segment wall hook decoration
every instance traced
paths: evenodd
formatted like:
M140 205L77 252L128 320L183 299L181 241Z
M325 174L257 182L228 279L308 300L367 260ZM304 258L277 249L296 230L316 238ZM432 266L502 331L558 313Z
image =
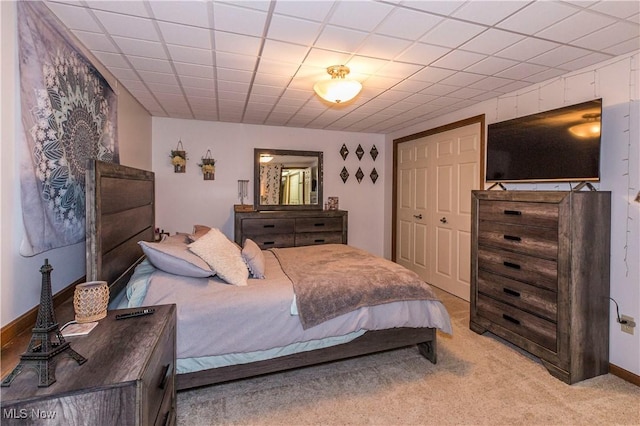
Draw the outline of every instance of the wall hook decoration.
M201 167L203 174L203 180L215 180L215 159L212 158L211 150L207 150L207 151L204 157L202 157L202 163L197 165Z
M171 160L174 167L174 173L186 173L186 167L187 155L182 143L179 139L176 150L171 150Z

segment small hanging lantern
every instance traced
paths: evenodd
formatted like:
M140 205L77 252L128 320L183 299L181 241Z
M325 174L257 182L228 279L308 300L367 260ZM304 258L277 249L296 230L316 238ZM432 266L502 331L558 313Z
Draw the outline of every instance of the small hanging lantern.
M201 167L203 174L203 180L215 180L215 159L212 158L211 150L207 150L207 151L204 157L202 157L202 163L198 165Z
M177 146L176 150L171 150L171 160L174 167L174 173L186 173L186 165L187 157L186 152L183 147L181 140L179 140Z

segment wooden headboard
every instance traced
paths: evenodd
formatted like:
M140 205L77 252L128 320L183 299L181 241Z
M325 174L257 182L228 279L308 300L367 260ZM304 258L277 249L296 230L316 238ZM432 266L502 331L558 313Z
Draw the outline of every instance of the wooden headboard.
M108 281L110 288L110 298L113 299L125 286L135 267L144 257L138 241L153 241L155 226L155 184L153 172L133 168L111 163L91 160L86 173L86 281Z

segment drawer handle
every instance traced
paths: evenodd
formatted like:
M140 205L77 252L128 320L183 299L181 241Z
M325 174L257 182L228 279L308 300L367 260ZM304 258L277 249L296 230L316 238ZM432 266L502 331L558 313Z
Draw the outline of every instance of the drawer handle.
M518 264L517 264L510 262L505 261L504 263L503 261L504 266L515 269L519 269L518 270L522 267Z
M323 243L326 241L323 239L317 239L313 241L316 243Z
M520 321L506 314L502 314L503 319L507 320L508 321L517 325L520 325Z
M504 210L504 214L507 215L518 215L516 216L522 215L522 212L517 210Z
M324 227L325 225L325 223L315 223L314 226L317 227Z
M266 241L262 242L262 245L273 245L276 243L273 241Z
M275 228L275 224L265 224L267 225L263 225L263 228Z
M503 288L503 292L509 295L516 297L520 297L521 295L519 292L512 290L508 288Z
M503 235L504 239L507 240L519 242L521 241L521 237L509 235Z
M164 390L172 374L172 363L169 363L163 367L163 371L161 376L161 380L159 384L159 388Z

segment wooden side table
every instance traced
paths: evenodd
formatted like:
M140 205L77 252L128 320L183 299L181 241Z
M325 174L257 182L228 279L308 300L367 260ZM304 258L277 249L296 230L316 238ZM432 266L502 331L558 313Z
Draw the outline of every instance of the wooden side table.
M175 423L176 305L157 305L153 314L119 320L114 319L117 314L138 310L142 308L109 311L107 316L86 336L66 337L72 348L88 360L80 366L72 359L63 355L58 356L55 374L57 381L48 387L37 388L38 379L34 370L26 368L16 377L10 387L1 388L1 424L41 424L45 419L54 424L86 424L169 425Z

